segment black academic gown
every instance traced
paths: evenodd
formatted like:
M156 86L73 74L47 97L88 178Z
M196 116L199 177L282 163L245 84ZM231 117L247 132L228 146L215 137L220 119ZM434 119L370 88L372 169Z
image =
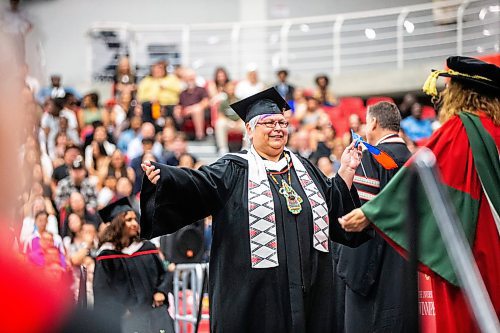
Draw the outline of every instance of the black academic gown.
M153 296L158 291L165 295L165 305L167 305L168 284L167 273L158 255L149 252L157 250L154 244L146 240L141 248L131 256L124 255L122 252L114 250L102 250L96 258L93 286L94 294L94 310L114 318L122 318L125 313L129 313L123 322L123 332L130 332L147 333L154 327L162 323L166 333L173 332L173 323L167 312L167 306L152 310ZM156 311L164 312L164 316Z
M293 187L304 200L302 212L297 216L291 215L287 210L285 201L269 177L275 208L279 267L263 269L251 269L248 217L248 165L245 159L234 155L227 155L211 165L192 170L155 164L160 170L160 179L156 186L144 178L141 196L141 227L144 236L153 237L173 232L208 215L213 215L212 229L213 235L210 262L210 275L209 284L211 332L330 332L333 327L333 308L331 302L333 294L333 270L331 253L319 252L313 248L312 233L313 226L311 208L293 169L291 174ZM324 177L308 160L300 159L324 196L330 211L330 233L337 242L355 246L366 240L368 236L362 233L344 233L336 218L353 209L359 201L355 189L350 191L340 177L331 181Z
M409 329L405 325L407 312L404 308L402 293L404 287L406 263L403 258L376 233L373 238L359 247L354 249L338 244L334 244L334 258L336 262L335 289L334 305L337 318L345 318L336 322L336 330L348 333L381 332L403 332ZM359 192L361 202L365 203L371 195L376 195L390 180L411 155L405 144L401 143L381 143L377 147L386 152L395 160L399 167L392 170L385 170L367 151L363 152L362 162L369 180L365 178L361 166L357 169L354 183ZM370 183L370 179L375 181Z

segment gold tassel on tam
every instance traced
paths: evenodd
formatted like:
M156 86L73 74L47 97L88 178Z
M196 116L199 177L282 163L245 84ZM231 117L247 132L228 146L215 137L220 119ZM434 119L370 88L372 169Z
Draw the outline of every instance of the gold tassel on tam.
M449 72L445 70L437 70L432 72L431 72L424 84L422 89L425 94L435 97L438 95L436 86L437 84L437 80L439 76L440 75Z
M446 70L436 70L431 73L428 77L423 86L422 89L424 93L433 97L438 97L437 87L436 89L437 81L438 77L442 75L453 78L454 77L461 78L459 77L465 78L487 81L491 82L492 80L488 78L478 75L470 75L462 73L450 69Z

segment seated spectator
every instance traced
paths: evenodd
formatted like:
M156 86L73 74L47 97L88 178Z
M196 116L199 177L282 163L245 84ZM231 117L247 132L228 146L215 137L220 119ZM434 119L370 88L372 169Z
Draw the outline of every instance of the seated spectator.
M114 129L113 136L114 138L118 138L119 135L124 128L129 113L131 113L132 103L132 96L129 92L125 92L120 94L117 98L117 103L113 105L110 114L110 126Z
M140 104L149 103L149 105L158 103L162 107L165 109L166 116L171 116L174 106L178 104L179 100L179 95L181 91L181 82L177 76L169 74L166 69L167 65L167 61L159 60L151 66L151 74L140 81L137 90L137 100ZM148 114L144 113L142 118L146 121L154 121L155 119L152 114Z
M45 87L41 89L37 95L37 100L39 104L44 104L48 99L63 98L69 93L76 97L78 100L81 99L81 95L74 89L70 87L63 87L61 82L62 80L61 76L53 74L50 78L51 84L49 87Z
M153 140L152 150L154 155L160 156L162 151L162 146L159 142L155 141L156 130L153 124L148 122L144 122L141 127L140 132L135 138L130 141L127 150L127 156L129 161L131 161L135 158L142 155L144 151L143 148L143 139Z
M323 110L320 105L319 100L313 97L307 97L307 108L304 114L301 115L297 113L295 118L300 122L300 129L311 131L324 124L328 124L330 121L328 116Z
M115 145L108 141L107 131L104 125L100 125L95 127L93 135L93 139L90 145L85 148L85 165L90 175L93 176L102 177L103 169L105 169L109 162L111 154L115 151L116 147Z
M255 65L251 63L248 67L246 79L242 80L238 82L235 88L235 93L236 97L240 100L248 97L264 90L265 86L263 82L259 81L257 69Z
M183 123L187 117L191 117L194 126L195 134L197 140L203 140L205 137L205 112L208 108L209 102L207 91L203 88L196 85L196 73L191 69L186 69L184 72L184 77L187 87L180 95L179 99L179 103L174 110L174 118L179 125Z
M78 129L77 125L74 127L70 127L69 124L69 119L64 116L60 116L59 121L59 133L65 133L67 136L70 142L75 143L73 144L79 145L80 143L80 139L78 133Z
M340 164L342 153L344 150L346 146L345 146L340 138L337 138L334 140L332 152L331 156L330 156L333 163L333 168L335 173L337 173L338 169L340 168Z
M70 256L69 250L70 244L78 240L82 226L83 222L81 218L77 214L73 213L71 213L68 217L67 235L63 237L63 241L64 247L69 259L69 254Z
M158 158L153 152L153 148L156 143L150 138L143 138L142 141L142 149L143 153L130 161L130 167L134 170L135 178L133 190L133 194L139 193L142 183L143 170L140 165L144 160L144 156L148 155L153 157L156 162Z
M67 133L63 132L59 132L56 136L54 142L49 143L48 155L52 162L53 162L53 166L57 168L60 165L64 164L64 155L66 148L71 141L68 137ZM63 119L65 118L60 118Z
M404 118L408 117L411 113L411 109L413 105L417 102L416 96L410 93L406 93L408 94L405 94L401 103L399 106L400 114L401 112L401 117Z
M111 203L116 196L116 186L117 178L113 174L109 174L103 179L101 188L98 192L97 199L97 209L101 209Z
M229 152L228 139L228 132L233 131L240 132L244 136L245 132L246 132L244 123L236 113L230 106L232 104L239 101L234 93L234 84L228 83L226 86L225 91L221 95L222 100L219 105L218 112L218 117L215 126L215 136L220 156L228 152Z
M109 122L109 116L107 111L99 106L99 95L94 92L88 94L83 97L82 104L82 108L78 116L78 120L81 131L82 129L83 134L91 128L93 123L98 122L102 122L106 127Z
M210 105L215 105L221 101L221 95L225 93L225 89L227 84L231 82L231 81L225 68L221 67L217 67L215 71L213 81L209 81L207 86L207 90L210 100Z
M73 138L77 129L77 123L75 114L70 110L65 108L64 106L66 102L64 98L58 98L53 100L51 99L44 103L44 112L40 121L40 141L48 150L49 144L55 142L55 138L61 130L61 122L59 118L63 117L67 119L67 123L63 123L64 128L62 130L65 131L69 138Z
M177 130L172 126L166 126L162 131L161 140L163 149L162 151L162 155L160 156L165 156L165 154L167 154L172 150L172 146L174 141L177 134Z
M191 154L187 153L183 154L179 157L179 162L178 167L182 167L190 169L195 169L196 165L196 160Z
M315 77L316 88L313 95L319 102L321 104L319 105L332 106L336 104L336 100L333 94L329 89L329 80L328 75L322 74Z
M163 156L163 163L173 166L178 166L179 162L179 157L182 155L187 153L187 139L185 134L183 133L178 133L175 138L172 144L171 149L171 150L167 155Z
M80 275L80 266L85 264L87 258L95 256L98 244L97 231L93 224L84 223L86 224L81 224L79 229L72 237L68 247L67 254L68 262L72 267L73 279L72 290L74 293L75 301L78 300L79 295Z
M75 159L72 164L69 172L69 176L59 181L55 194L56 209L61 210L65 204L66 205L71 195L76 192L82 194L89 210L95 211L96 207L97 207L96 192L95 186L92 184L87 176L87 172L84 167L83 158L80 156Z
M133 184L130 179L125 177L122 177L117 180L116 187L116 196L119 198L125 197L129 197L133 195Z
M301 119L305 113L307 109L307 101L304 93L304 89L297 87L294 91L293 100L289 102L288 102L291 108L292 112L292 121L291 126L296 127L298 127L300 121L296 118L298 117Z
M94 225L98 229L102 222L98 215L94 212L89 210L86 208L84 196L78 192L72 192L69 198L68 206L61 210L61 218L63 218L62 223L61 233L62 237L70 235L69 226L69 217L71 214L75 214L81 219L83 223L89 223Z
M133 181L135 180L135 176L134 172L132 168L127 166L125 159L125 155L119 150L115 150L112 154L109 163L106 168L106 175L109 176L111 175L118 179L122 177L126 177Z
M331 124L328 124L321 126L315 131L311 133L310 142L310 146L314 153L310 156L310 160L317 163L318 159L322 157L330 157L332 150L334 146L336 134L335 130Z
M64 253L64 247L62 239L57 233L55 235L47 231L48 219L49 215L46 210L42 210L37 212L34 218L34 222L35 228L24 244L23 248L23 252L27 254L34 252L38 252L40 249L40 240L42 233L47 232L53 235L53 244L59 249L61 253Z
M401 121L401 127L404 132L408 137L411 140L417 143L422 140L429 138L432 134L432 123L430 119L421 119L422 113L422 106L418 103L414 103L411 109L411 115Z
M133 116L129 122L129 128L121 132L120 133L117 139L117 148L121 150L122 152L127 153L129 143L135 138L139 135L142 124L142 118L139 116Z
M310 136L308 131L304 129L300 129L300 130L292 134L293 138L290 143L290 150L304 158L309 158L313 152L310 146Z
M114 86L113 96L118 100L121 95L127 94L130 96L135 92L136 88L136 77L130 65L129 58L125 56L119 59L116 68L115 74L113 78Z
M53 275L55 281L59 281L61 280L66 269L66 261L64 253L55 244L54 235L46 231L41 231L39 238L39 245L28 252L28 260L36 266L46 269L47 272Z
M294 99L294 95L295 87L287 82L288 74L289 74L287 70L283 69L282 69L277 72L278 81L276 85L274 86L275 88L279 93L287 102L292 100Z
M46 211L48 216L46 230L53 234L57 235L59 233L57 217L52 213L48 212L53 209L49 200L47 200L42 196L36 196L31 202L27 204L29 210L29 214L26 214L23 220L19 239L22 244L26 243L29 239L36 229L35 224L35 217L39 212Z
M318 169L327 177L330 178L334 177L335 173L333 167L333 163L330 159L330 157L324 156L323 156L318 159L317 164Z
M351 143L352 139L352 136L350 131L351 129L355 133L363 137L365 136L365 132L364 125L361 120L360 116L356 114L351 114L348 119L349 127L350 130L348 132L344 133L343 138L344 142L343 142L345 146L347 146Z
M79 147L75 145L70 143L65 148L63 158L63 164L61 164L55 168L52 175L51 186L51 193L55 193L58 182L63 179L69 176L69 169L70 167L77 157L81 155L81 152Z

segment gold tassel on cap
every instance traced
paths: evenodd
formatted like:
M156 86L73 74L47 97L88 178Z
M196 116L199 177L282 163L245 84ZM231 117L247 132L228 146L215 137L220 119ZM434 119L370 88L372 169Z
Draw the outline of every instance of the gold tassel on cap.
M451 77L459 77L471 79L487 81L491 82L492 80L488 78L478 75L470 75L462 73L450 69L446 70L438 70L434 71L429 75L422 88L423 92L433 97L438 97L437 87L436 89L437 81L438 77L443 74L447 74Z
M445 70L438 70L431 72L424 84L422 89L425 94L435 97L438 95L436 86L437 84L437 80L440 74L447 73L447 71Z

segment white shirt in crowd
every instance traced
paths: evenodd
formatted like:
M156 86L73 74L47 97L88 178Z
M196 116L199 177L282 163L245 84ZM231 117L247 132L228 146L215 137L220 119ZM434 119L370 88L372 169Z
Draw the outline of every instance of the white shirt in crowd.
M238 99L243 99L260 92L264 90L265 86L263 82L258 82L255 84L250 83L247 79L241 81L236 85L235 90L235 94Z

